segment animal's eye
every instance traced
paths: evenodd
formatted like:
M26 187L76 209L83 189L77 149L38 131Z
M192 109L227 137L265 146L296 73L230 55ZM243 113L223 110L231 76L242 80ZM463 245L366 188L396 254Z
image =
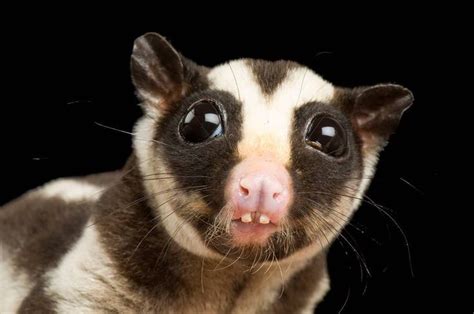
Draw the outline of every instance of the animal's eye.
M308 128L305 140L308 145L328 155L335 157L342 157L347 150L346 134L343 128L338 121L331 117L326 115L320 115L315 117Z
M218 106L212 100L202 100L193 104L183 117L179 127L179 133L185 141L192 143L199 143L222 135L224 131L220 112Z

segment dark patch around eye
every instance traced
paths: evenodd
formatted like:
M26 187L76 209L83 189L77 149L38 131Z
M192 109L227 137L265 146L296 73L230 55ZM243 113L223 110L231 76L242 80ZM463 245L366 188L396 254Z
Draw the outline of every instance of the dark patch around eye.
M184 193L188 191L197 191L213 212L212 214L216 214L224 204L224 186L229 172L238 161L236 152L237 144L241 137L242 118L241 113L241 103L229 93L215 90L205 90L191 95L175 106L173 111L162 117L159 121L155 139L157 148L161 152L168 169L173 175L180 190ZM226 133L192 146L189 141L183 141L183 134L180 130L183 121L194 105L200 103L204 100L211 101L212 105L204 103L198 115L202 117L205 112L214 114L212 106L219 109L221 123ZM212 122L198 133L199 137L189 129L187 135L199 140L206 136L211 135L219 129ZM196 125L200 127L198 122L206 119L202 118L196 121ZM213 116L210 120L217 118Z
M358 186L362 170L362 161L360 151L355 140L349 118L334 105L311 102L302 106L295 111L293 122L293 131L291 139L292 153L291 157L290 172L293 179L296 198L290 213L294 219L307 220L305 219L322 220L316 216L334 215L335 207L342 194L347 194L346 187L351 186ZM335 135L339 132L343 132L346 150L343 154L343 158L334 158L326 154L338 155L342 152L339 148L341 142L333 140L334 136L326 136L322 130L325 125L334 128L325 133ZM308 146L308 139L313 143ZM313 214L315 210L319 211Z
M220 111L215 102L208 100L201 100L191 106L187 113L183 117L179 127L179 131L184 140L193 143L199 143L223 135L224 129Z
M324 115L318 115L314 118L309 127L305 139L307 144L312 147L322 152L327 155L335 157L342 157L347 150L347 144L346 133L342 126L332 117L322 114Z

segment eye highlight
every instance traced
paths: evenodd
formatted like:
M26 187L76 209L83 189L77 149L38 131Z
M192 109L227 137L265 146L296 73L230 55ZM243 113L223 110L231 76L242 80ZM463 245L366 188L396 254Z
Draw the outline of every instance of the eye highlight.
M200 100L192 105L190 108L182 118L179 128L179 133L184 140L190 143L199 143L223 135L224 131L220 110L215 102L211 100Z
M346 132L339 122L333 118L327 115L318 115L312 121L307 131L305 138L306 144L318 150L327 155L334 157L341 157L347 152L347 145Z

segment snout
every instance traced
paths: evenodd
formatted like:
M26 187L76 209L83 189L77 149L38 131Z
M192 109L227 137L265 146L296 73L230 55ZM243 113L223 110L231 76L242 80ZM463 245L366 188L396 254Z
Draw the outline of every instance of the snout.
M232 229L235 240L240 243L253 242L261 242L267 239L271 234L277 230L280 223L287 215L293 198L293 189L290 175L284 166L280 163L269 158L261 157L252 157L241 161L232 171L226 187L226 196L228 201L232 203L232 210L233 224Z

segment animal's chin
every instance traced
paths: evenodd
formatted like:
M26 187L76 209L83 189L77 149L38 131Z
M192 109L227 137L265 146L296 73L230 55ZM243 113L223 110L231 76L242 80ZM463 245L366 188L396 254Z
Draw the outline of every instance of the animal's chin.
M271 236L280 229L278 226L272 223L265 224L255 223L244 223L239 220L233 220L231 223L230 231L233 244L237 246L260 245L262 246L266 244Z

